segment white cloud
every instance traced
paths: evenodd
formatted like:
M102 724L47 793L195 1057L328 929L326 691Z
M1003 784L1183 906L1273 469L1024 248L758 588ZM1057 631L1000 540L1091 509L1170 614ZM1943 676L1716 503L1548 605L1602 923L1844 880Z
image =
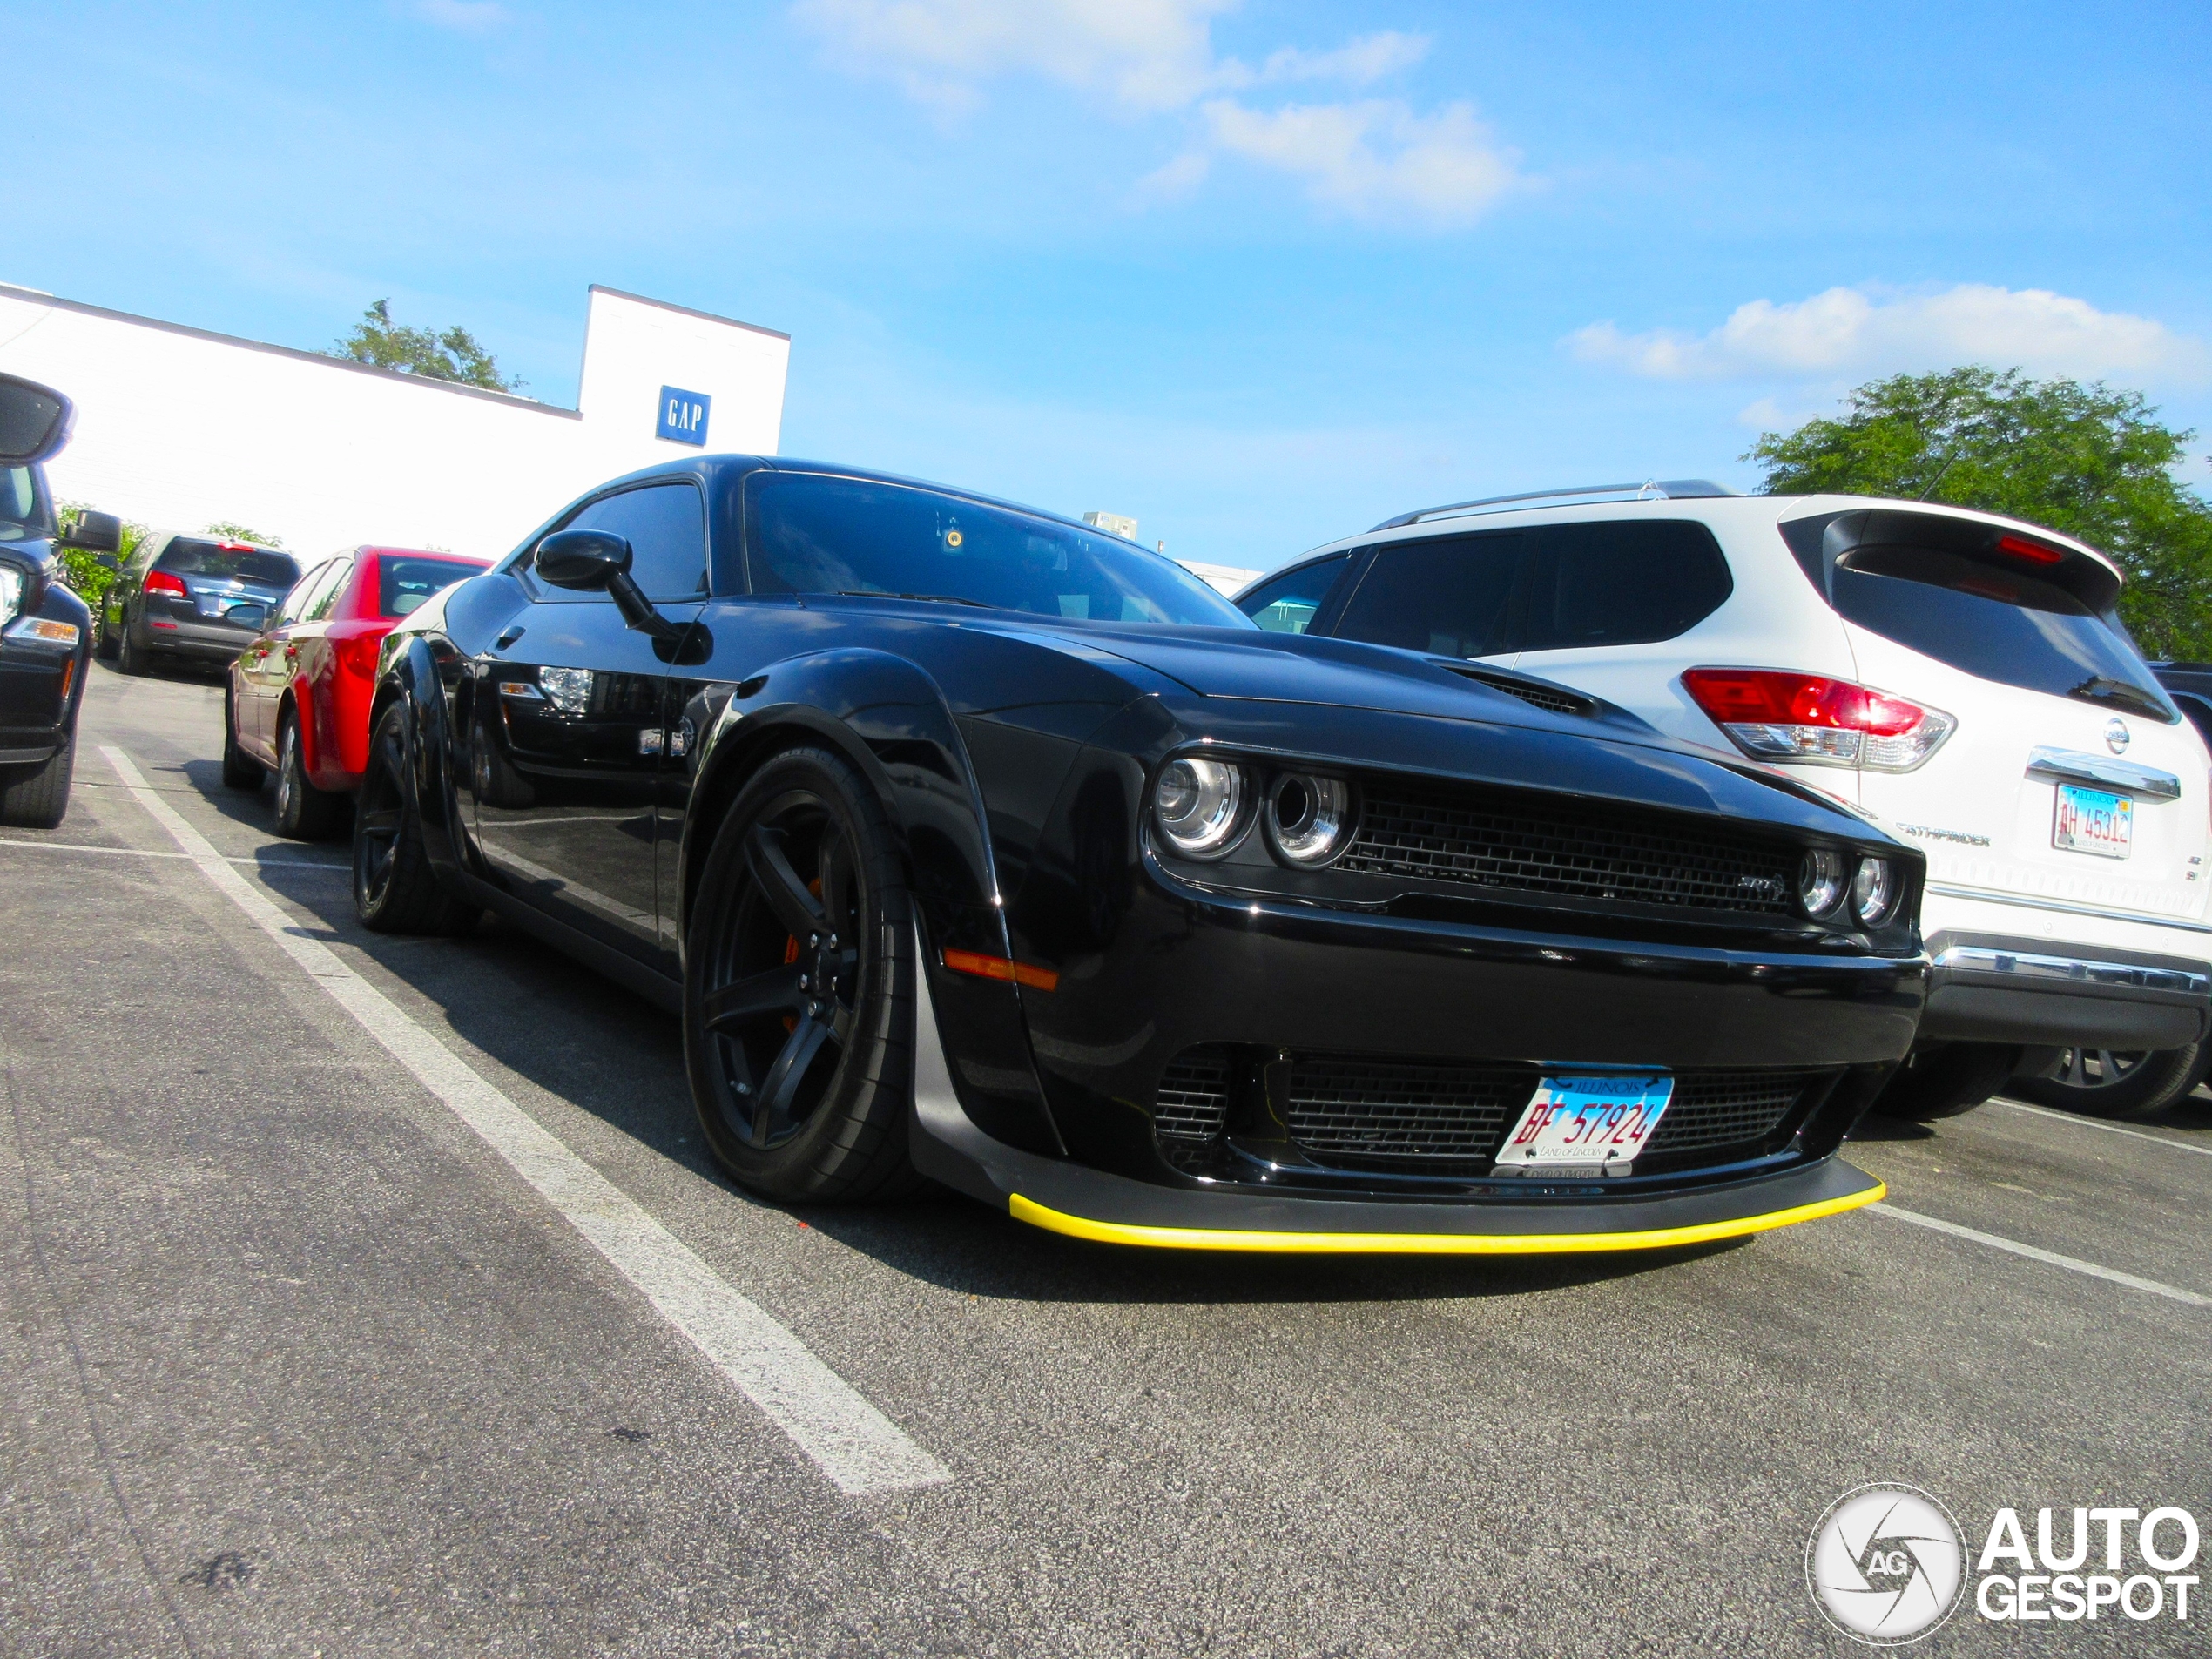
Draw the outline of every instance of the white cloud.
M482 31L509 21L509 13L497 0L416 0L415 10L426 21L440 26L470 32Z
M1445 227L1469 223L1519 181L1516 154L1498 146L1467 104L1453 104L1434 116L1419 116L1400 100L1372 100L1256 111L1225 98L1204 105L1213 141L1220 149L1301 179L1313 200L1361 218L1412 219Z
M1205 152L1184 152L1137 182L1132 192L1136 204L1141 206L1157 202L1182 200L1194 194L1211 172L1211 158Z
M1906 292L1838 287L1793 303L1757 300L1741 306L1720 326L1701 335L1664 329L1628 335L1608 321L1591 325L1568 337L1575 356L1662 380L1793 378L1938 368L1970 361L2067 376L2195 381L2212 370L2204 341L2176 334L2153 319L2099 309L2086 300L2039 289L2013 290L1985 284L1963 284L1938 291Z
M1340 80L1354 86L1363 86L1416 64L1428 52L1429 37L1386 30L1355 38L1334 51L1316 51L1293 47L1280 48L1269 55L1257 71L1247 71L1234 60L1225 60L1217 75L1218 84L1227 88L1311 80Z
M1186 106L1215 84L1216 65L1210 37L1211 17L1231 9L1238 0L797 0L792 14L861 66L888 70L925 100L942 105L973 101L977 82L1007 73L1033 73L1071 86L1103 91L1138 110L1159 110Z

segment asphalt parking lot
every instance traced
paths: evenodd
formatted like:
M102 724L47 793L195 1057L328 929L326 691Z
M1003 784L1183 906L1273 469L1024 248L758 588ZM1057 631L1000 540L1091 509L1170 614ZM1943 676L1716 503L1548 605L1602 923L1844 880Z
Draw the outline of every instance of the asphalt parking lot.
M1890 1184L1888 1206L1704 1251L1573 1259L1219 1258L1125 1252L1037 1232L961 1200L795 1213L749 1200L713 1172L693 1131L673 1023L624 991L491 922L459 941L380 939L354 922L341 844L305 847L274 836L269 801L219 784L221 691L212 679L125 678L95 667L69 818L55 832L1 831L0 1460L5 1470L0 1649L11 1654L1785 1654L1852 1652L1806 1595L1806 1534L1833 1499L1870 1480L1925 1487L1959 1513L2101 1503L2212 1508L2212 1100L2202 1095L2127 1132L1998 1102L1930 1130L1875 1123L1846 1153ZM589 1217L625 1201L706 1269L707 1293L759 1311L852 1390L919 1474L848 1491L600 1246ZM618 1195L563 1207L350 1014L334 984L363 984ZM2212 1651L2175 1624L1984 1625L1967 1611L1920 1646L1923 1653ZM210 870L211 858L277 911L266 926Z

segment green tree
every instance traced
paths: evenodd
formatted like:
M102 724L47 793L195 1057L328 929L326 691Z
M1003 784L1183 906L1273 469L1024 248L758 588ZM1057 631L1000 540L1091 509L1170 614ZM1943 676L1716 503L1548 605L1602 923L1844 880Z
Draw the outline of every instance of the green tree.
M233 521L219 521L207 525L205 533L226 540L251 543L264 547L282 549L285 545L280 538L265 535L249 527Z
M503 392L517 392L526 382L502 374L494 357L465 329L456 326L440 332L400 325L392 319L388 299L381 299L368 308L352 333L323 354L427 377Z
M1966 367L1926 374L1901 374L1861 386L1849 395L1842 415L1813 419L1789 434L1764 433L1743 458L1764 468L1764 493L1784 495L1835 492L1927 500L2001 513L2044 525L2087 542L2114 557L2128 575L2121 604L2122 618L2151 656L2212 658L2212 508L2172 475L2195 433L2166 428L2141 394L2067 380L2033 381L2021 371Z

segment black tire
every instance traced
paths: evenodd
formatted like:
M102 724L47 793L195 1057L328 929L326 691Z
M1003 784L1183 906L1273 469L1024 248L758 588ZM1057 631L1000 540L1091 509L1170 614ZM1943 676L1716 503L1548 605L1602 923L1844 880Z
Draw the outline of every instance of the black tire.
M722 1167L741 1185L779 1202L870 1201L907 1196L923 1186L907 1158L915 939L910 894L881 807L863 779L841 757L812 746L775 755L746 781L708 852L687 935L684 1027L688 1076L704 1137Z
M292 839L313 842L332 839L342 826L349 803L344 796L320 790L307 779L304 769L296 711L287 711L280 722L277 748L276 826L280 833Z
M0 768L0 823L17 827L46 829L58 826L65 816L69 802L76 738L74 730L56 754L37 765Z
M110 625L104 605L95 629L95 652L100 661L114 662L118 653L117 638Z
M149 671L148 651L138 644L125 613L116 657L116 666L121 673L132 676L142 675Z
M1890 1118L1924 1123L1962 1114L1977 1107L2004 1087L2020 1061L2019 1046L1964 1042L1935 1045L1913 1051L1893 1076L1871 1109Z
M373 732L366 772L355 807L353 846L354 895L357 914L369 930L394 934L448 935L470 931L481 914L479 908L450 894L438 880L424 845L418 808L409 785L405 709L396 705L387 710Z
M2107 1119L2130 1119L2151 1116L2189 1093L2200 1080L2204 1059L2203 1044L2165 1051L2132 1052L2070 1048L2063 1051L2056 1076L2013 1084L2006 1093L2032 1103Z
M266 776L266 769L246 753L239 745L236 734L236 714L233 691L226 686L224 708L225 730L221 766L221 781L226 787L248 792L260 790Z

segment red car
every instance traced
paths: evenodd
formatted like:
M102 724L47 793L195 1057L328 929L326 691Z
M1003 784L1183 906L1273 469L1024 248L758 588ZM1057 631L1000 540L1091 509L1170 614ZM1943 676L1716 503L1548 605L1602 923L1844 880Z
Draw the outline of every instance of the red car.
M338 831L367 764L369 711L380 644L396 621L441 590L489 568L484 561L431 550L362 546L316 563L302 577L228 671L222 776L226 786L257 790L268 772L277 773L277 822L281 833L301 840L322 839Z

